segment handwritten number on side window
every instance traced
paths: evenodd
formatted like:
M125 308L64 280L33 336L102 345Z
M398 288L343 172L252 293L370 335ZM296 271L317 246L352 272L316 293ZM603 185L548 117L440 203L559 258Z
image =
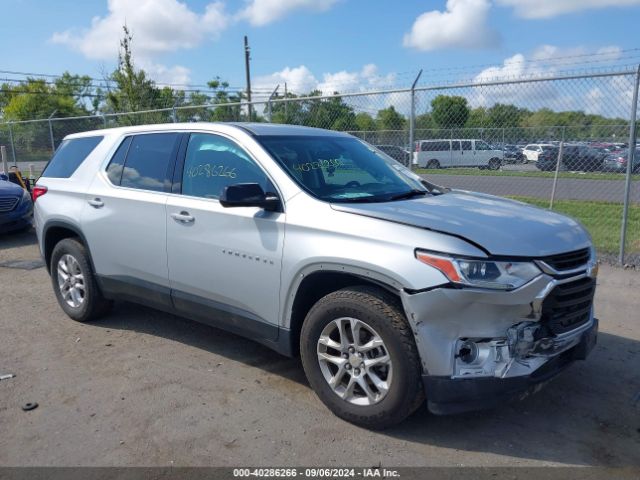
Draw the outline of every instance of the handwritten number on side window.
M207 178L214 177L227 177L235 179L236 178L235 167L231 168L227 166L221 165L202 164L191 167L187 169L187 176L191 178L202 176Z

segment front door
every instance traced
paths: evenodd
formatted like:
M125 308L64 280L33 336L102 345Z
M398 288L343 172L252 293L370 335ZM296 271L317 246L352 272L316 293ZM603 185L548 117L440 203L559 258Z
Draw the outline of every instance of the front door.
M491 157L493 153L491 147L487 143L482 140L475 140L475 165L480 166L487 166Z
M276 338L279 314L280 278L285 218L284 213L266 211L256 207L224 208L218 200L226 186L239 183L259 183L265 191L275 191L273 185L262 169L249 154L229 138L216 134L192 133L188 141L183 166L178 165L181 175L181 186L167 201L167 246L169 277L174 305L179 310L202 321L262 338Z

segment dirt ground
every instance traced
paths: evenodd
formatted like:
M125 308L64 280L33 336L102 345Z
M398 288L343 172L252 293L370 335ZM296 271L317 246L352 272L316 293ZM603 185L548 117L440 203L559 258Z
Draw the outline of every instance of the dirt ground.
M15 373L15 378L0 381L0 466L132 466L198 466L312 466L445 466L593 465L610 466L640 465L640 273L602 265L595 305L601 331L596 349L586 361L576 363L534 396L499 410L448 417L434 417L423 408L397 428L375 433L351 425L333 416L314 395L306 381L299 361L285 358L257 344L216 329L142 307L120 302L108 317L94 324L79 324L66 317L56 303L45 268L25 270L0 267L0 373ZM0 237L0 260L37 260L39 256L33 233ZM27 402L38 402L38 409L26 412L20 407Z

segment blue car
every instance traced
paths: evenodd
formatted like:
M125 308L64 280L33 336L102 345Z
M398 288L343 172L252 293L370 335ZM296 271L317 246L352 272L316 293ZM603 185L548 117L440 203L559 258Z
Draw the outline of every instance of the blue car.
M0 179L0 234L18 230L25 229L31 226L32 222L33 204L29 193L21 187L6 180Z

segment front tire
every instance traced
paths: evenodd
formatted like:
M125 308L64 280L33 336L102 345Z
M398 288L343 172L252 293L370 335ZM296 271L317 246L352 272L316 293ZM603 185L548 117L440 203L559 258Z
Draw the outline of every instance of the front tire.
M382 289L362 286L347 288L328 294L316 303L309 312L302 327L300 345L302 363L309 382L323 403L337 416L352 423L371 429L382 429L399 423L419 407L424 399L419 358L413 335L397 299Z
M97 285L94 274L90 265L88 254L84 245L75 239L71 238L62 239L54 248L51 257L50 269L52 284L58 303L67 315L78 322L87 322L98 318L108 312L112 306L112 302L104 298Z

